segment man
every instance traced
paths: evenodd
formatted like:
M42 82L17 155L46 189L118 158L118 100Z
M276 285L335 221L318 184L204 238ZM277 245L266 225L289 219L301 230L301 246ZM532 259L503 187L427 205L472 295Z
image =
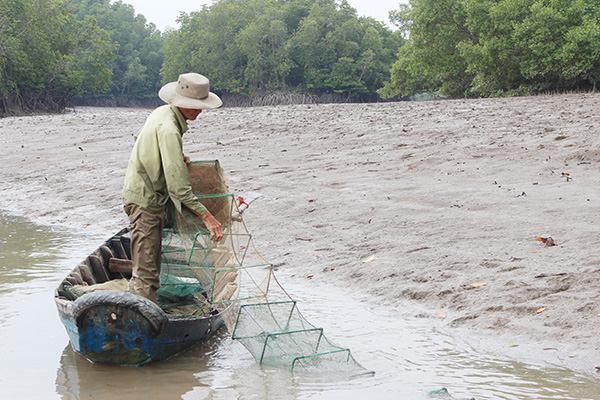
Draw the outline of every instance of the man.
M197 73L180 74L178 81L163 86L159 92L159 97L167 103L152 112L141 129L137 134L127 169L123 191L124 209L131 223L131 251L133 266L132 278L130 282L130 292L143 296L156 303L156 292L160 286L161 238L167 201L171 199L180 212L182 205L201 217L213 241L219 241L224 237L221 225L201 203L192 192L187 164L190 160L182 153L182 134L188 130L187 121L194 121L203 109L211 109L220 107L222 103L221 99L209 90L209 79Z

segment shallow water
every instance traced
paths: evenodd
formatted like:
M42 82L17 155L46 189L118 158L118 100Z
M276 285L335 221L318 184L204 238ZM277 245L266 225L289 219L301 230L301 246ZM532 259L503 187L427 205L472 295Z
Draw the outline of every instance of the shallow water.
M164 362L138 368L92 365L71 350L66 333L59 320L53 301L53 292L63 276L104 240L92 232L84 236L71 237L67 232L33 225L24 219L0 213L0 353L0 398L5 399L261 399L427 399L429 392L445 387L458 399L597 399L600 392L600 381L559 368L524 364L479 353L444 333L434 330L425 319L399 319L392 310L382 309L350 297L337 289L318 290L307 284L300 286L291 279L280 279L288 292L299 301L300 310L311 323L324 328L327 338L351 349L355 358L376 375L348 380L330 380L324 375L319 378L292 374L286 370L259 366L241 344L231 340L223 329L214 337L191 350Z

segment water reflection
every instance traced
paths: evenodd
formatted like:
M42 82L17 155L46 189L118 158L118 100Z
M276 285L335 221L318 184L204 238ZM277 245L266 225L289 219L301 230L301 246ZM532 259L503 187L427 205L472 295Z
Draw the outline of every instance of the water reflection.
M65 238L61 237L49 227L40 227L32 224L26 219L5 214L0 211L0 290L8 290L7 284L24 283L34 279L42 279L52 277L55 270L52 266L58 255L62 253L67 242Z
M63 351L56 377L56 390L62 400L93 398L99 398L115 400L126 399L224 399L261 399L266 398L289 399L297 398L295 387L291 386L292 374L288 371L263 369L258 365L241 344L232 341L227 331L222 329L207 340L189 350L162 362L147 365L140 367L127 367L93 364L74 352L69 344Z
M56 390L62 400L74 400L92 398L110 399L114 400L125 399L141 399L180 398L199 384L195 376L196 371L207 369L206 361L219 345L219 338L200 345L191 352L182 354L175 359L142 367L123 367L107 365L93 364L74 352L69 344L62 353L56 379Z
M330 380L326 372L320 377L291 373L287 370L259 366L241 344L231 340L225 330L190 350L163 362L137 368L94 365L72 351L64 328L60 323L52 298L54 289L65 275L105 238L74 237L68 233L35 226L22 219L0 214L0 361L0 397L35 399L177 399L343 399L348 400L369 398L388 399L427 399L427 393L446 386L456 398L496 399L577 400L597 399L600 392L600 381L559 368L523 364L478 353L443 332L436 331L426 319L409 318L340 290L307 286L305 280L296 280L279 272L280 279L291 295L299 300L300 309L309 321L324 328L328 338L352 350L354 357L367 368L376 372L374 377L349 380Z
M24 218L8 215L0 210L0 339L0 397L4 399L26 399L31 400L56 398L54 384L60 351L67 342L65 331L58 318L53 299L54 289L70 269L80 261L89 250L90 243L97 243L93 238L69 234L58 229L36 226Z
M376 371L376 376L348 380L330 379L326 370L320 377L298 374L279 368L260 367L241 344L231 340L225 330L221 330L211 339L189 351L164 362L138 368L123 368L90 364L67 348L63 353L56 381L57 391L63 399L87 398L96 396L113 399L139 398L150 399L172 398L195 399L343 399L348 400L369 398L394 399L428 399L429 392L446 386L457 399L469 398L510 400L525 399L548 400L595 400L600 389L599 381L558 368L530 365L483 355L456 342L452 337L437 331L427 324L427 320L399 318L388 310L376 310L333 289L326 292L303 287L302 292L306 299L300 302L308 319L323 326L335 339L351 348L356 358L367 367ZM301 288L287 285L293 291ZM351 316L345 313L352 309Z
M456 398L497 399L534 399L538 400L597 399L600 392L600 382L587 376L563 369L546 365L530 365L479 353L450 336L433 328L427 319L404 316L385 308L374 308L372 303L353 298L336 289L312 290L290 288L292 295L299 294L301 307L305 308L305 315L312 322L325 328L325 332L333 332L346 345L352 349L355 357L368 368L377 372L372 380L361 381L366 386L356 387L350 393L334 387L326 393L319 393L317 388L312 398L325 398L329 395L337 392L346 399L358 399L372 393L378 398L400 398L415 399L424 398L431 390L447 387ZM343 317L335 317L335 310L345 313Z

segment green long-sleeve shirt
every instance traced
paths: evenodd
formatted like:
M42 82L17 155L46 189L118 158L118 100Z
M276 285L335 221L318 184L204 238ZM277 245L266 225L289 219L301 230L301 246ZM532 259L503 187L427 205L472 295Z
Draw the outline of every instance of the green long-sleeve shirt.
M206 209L195 196L192 191L188 169L183 159L182 148L182 134L188 130L187 122L177 107L168 105L164 105L152 112L137 135L127 169L123 191L123 196L125 200L157 212L164 212L169 196L180 213L182 204L199 214L204 214Z

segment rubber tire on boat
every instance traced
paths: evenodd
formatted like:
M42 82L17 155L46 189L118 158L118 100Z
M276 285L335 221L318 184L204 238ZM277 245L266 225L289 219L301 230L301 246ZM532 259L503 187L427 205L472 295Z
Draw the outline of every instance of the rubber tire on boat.
M92 269L93 273L96 278L97 283L102 283L107 282L110 278L105 267L103 266L102 261L98 256L92 254L85 259L84 264L88 265Z
M97 283L95 279L94 275L90 266L84 263L82 263L77 267L79 268L79 272L81 276L83 281L89 285L93 285Z
M81 319L85 316L86 312L92 308L100 306L114 306L131 309L137 312L145 318L149 323L154 334L160 333L168 320L167 316L161 308L151 301L141 296L126 292L115 290L101 290L86 294L73 302L73 316L76 322L77 326L81 326Z

